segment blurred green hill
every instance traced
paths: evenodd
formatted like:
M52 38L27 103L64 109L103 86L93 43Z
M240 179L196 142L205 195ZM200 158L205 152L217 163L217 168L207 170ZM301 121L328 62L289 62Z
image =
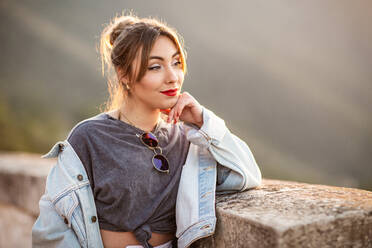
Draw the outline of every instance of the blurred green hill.
M144 1L40 1L11 1L5 0L0 3L0 34L1 38L0 77L0 150L17 150L41 153L46 153L55 142L65 138L71 128L79 121L98 113L107 96L105 79L101 74L101 68L97 47L99 36L104 24L123 9L132 9L142 17L155 16L163 18L183 35L188 53L189 72L185 79L184 90L188 91L202 104L211 109L224 119L231 130L247 142L255 155L265 177L361 188L372 190L372 100L372 32L370 25L372 18L372 1L314 1L308 2L276 1L189 1L185 2L165 1L152 2Z

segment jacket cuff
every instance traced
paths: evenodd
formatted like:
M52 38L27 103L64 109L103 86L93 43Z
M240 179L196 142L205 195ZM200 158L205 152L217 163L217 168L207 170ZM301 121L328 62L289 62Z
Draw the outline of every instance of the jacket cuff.
M223 119L222 119L216 115L210 110L209 110L202 105L203 124L200 129L196 125L185 123L189 128L186 135L188 140L194 144L204 147L208 148L211 143L218 144L223 138L228 130Z

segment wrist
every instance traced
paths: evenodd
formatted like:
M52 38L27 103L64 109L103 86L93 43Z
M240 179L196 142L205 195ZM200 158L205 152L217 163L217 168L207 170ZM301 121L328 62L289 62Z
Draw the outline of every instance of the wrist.
M199 127L199 129L203 126L204 122L203 113L203 108L204 107L200 106L200 116L199 114L200 118L199 117L200 121L198 121L194 124Z
M193 123L200 129L202 127L203 123L203 121L199 121L201 122Z

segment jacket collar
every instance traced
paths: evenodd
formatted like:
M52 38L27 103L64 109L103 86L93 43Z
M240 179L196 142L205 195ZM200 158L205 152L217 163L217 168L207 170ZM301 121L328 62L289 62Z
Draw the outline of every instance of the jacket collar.
M42 156L42 158L49 158L58 157L58 162L54 171L49 176L46 183L46 188L48 189L48 193L51 198L52 202L56 201L65 194L70 191L81 187L89 184L89 181L86 172L82 163L78 156L72 147L67 140L57 142L48 153Z

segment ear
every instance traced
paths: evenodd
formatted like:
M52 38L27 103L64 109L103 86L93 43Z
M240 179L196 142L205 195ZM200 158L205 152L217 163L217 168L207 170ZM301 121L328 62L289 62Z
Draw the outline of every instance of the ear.
M119 83L122 82L127 83L128 81L128 77L124 75L124 73L122 69L123 68L117 67L115 68L117 76Z

